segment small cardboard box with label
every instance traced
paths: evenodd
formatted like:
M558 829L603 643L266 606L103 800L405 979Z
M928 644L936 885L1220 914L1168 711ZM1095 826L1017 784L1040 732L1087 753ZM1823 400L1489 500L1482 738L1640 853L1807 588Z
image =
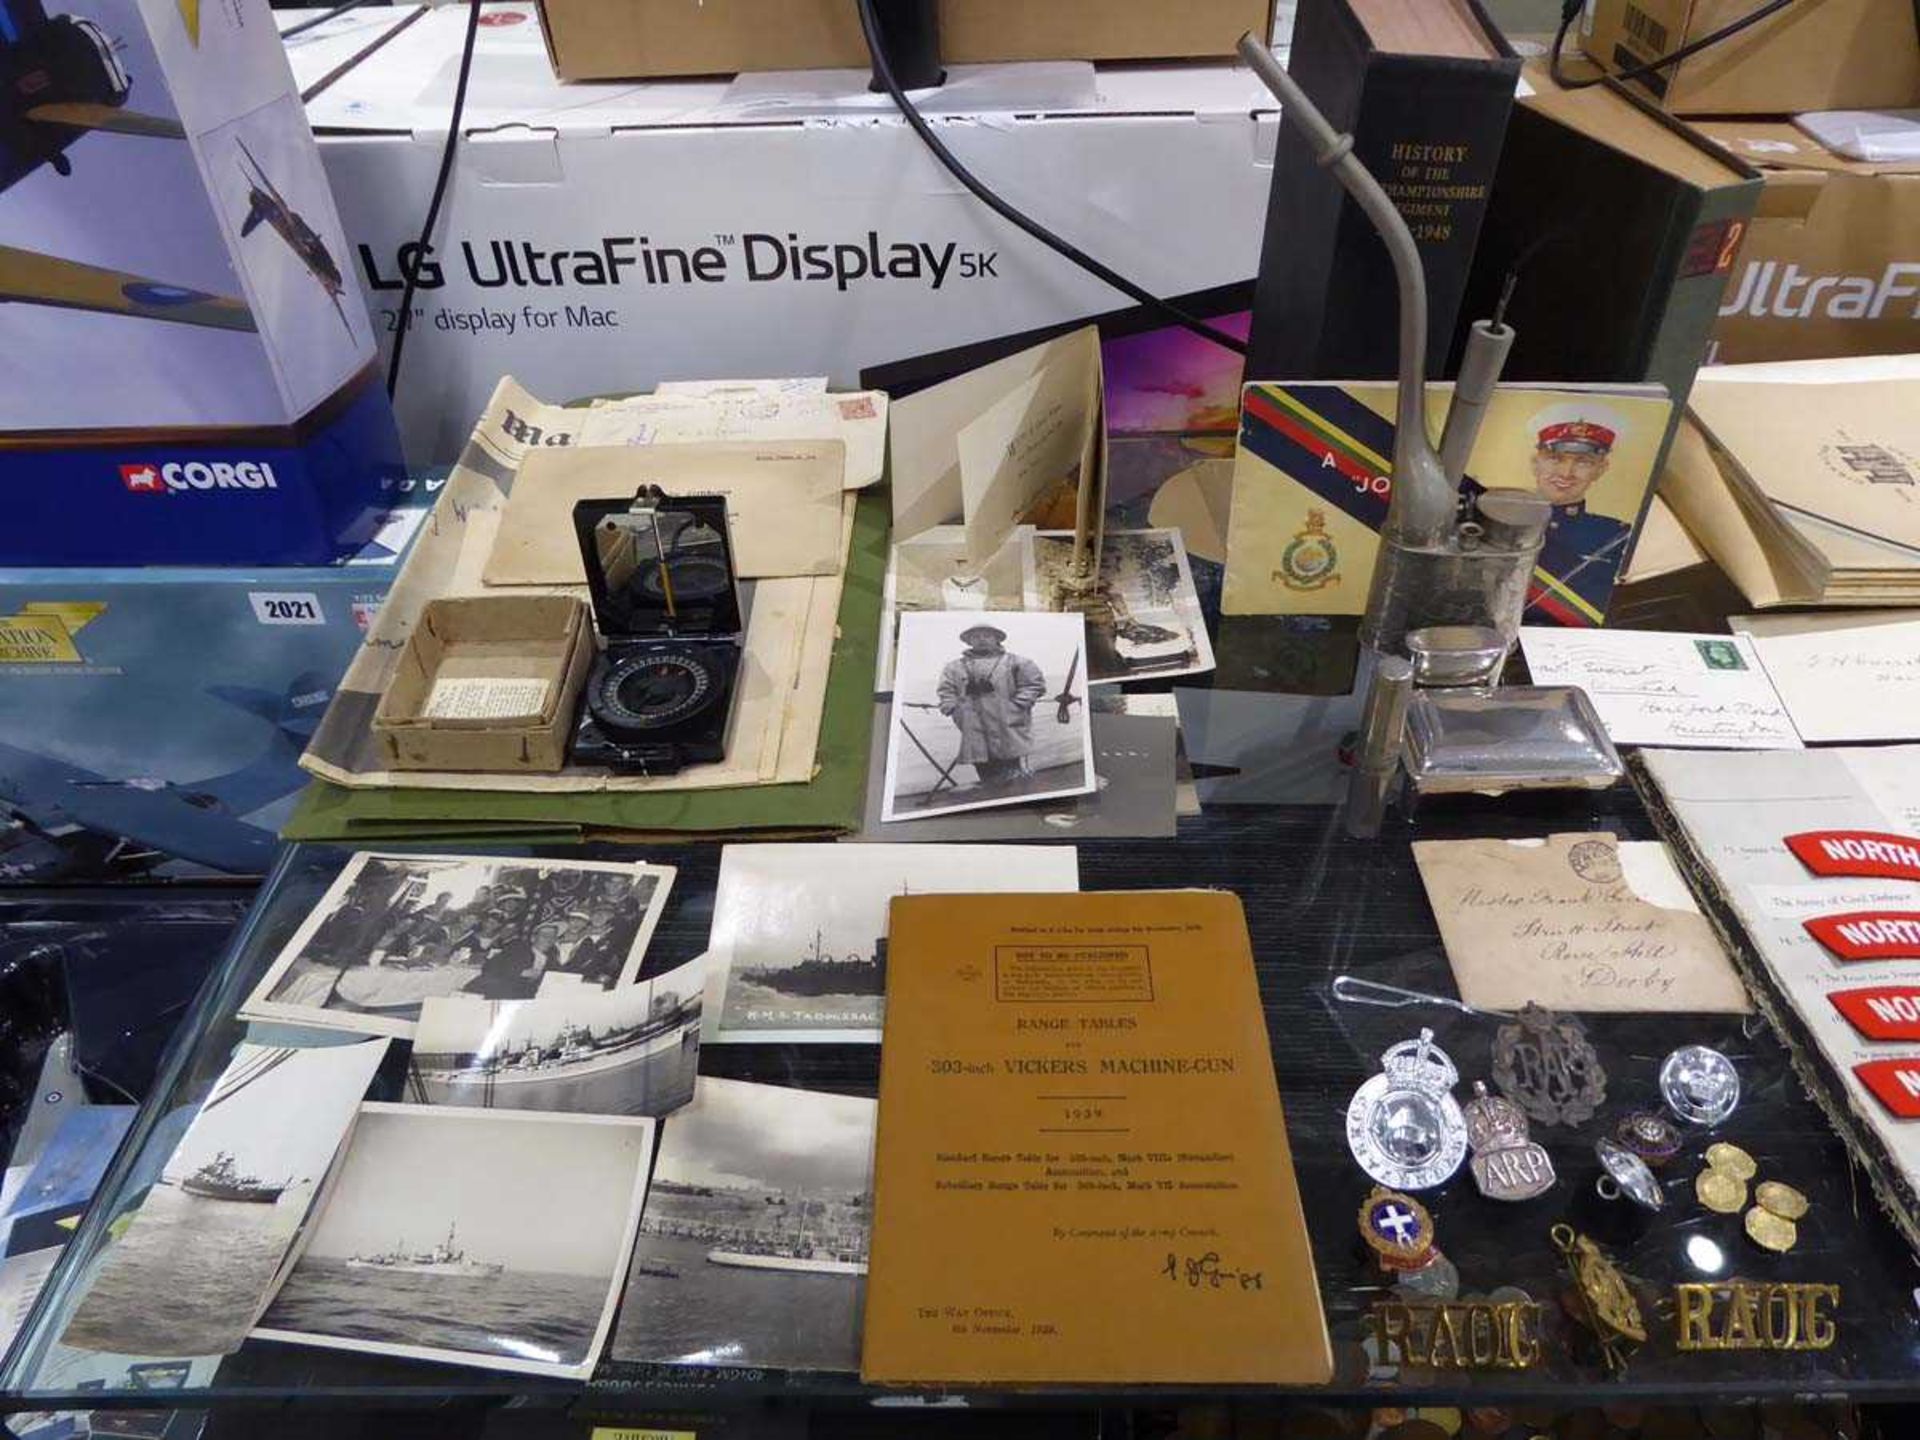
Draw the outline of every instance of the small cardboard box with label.
M1694 121L1694 130L1761 171L1766 182L1723 298L1709 358L1716 363L1742 363L1920 351L1920 158L1872 163L1841 156L1784 118Z
M564 765L576 704L594 649L586 604L570 595L502 595L433 599L425 607L375 714L372 730L386 759L396 769L497 772L558 771Z
M0 570L0 883L261 876L271 866L278 832L308 779L297 763L397 573L432 496L421 485L393 498L376 539L350 561L325 567L187 569L165 568Z
M0 401L0 565L321 564L350 554L374 532L383 487L402 478L396 426L375 365L376 345L323 169L267 1L9 0L0 9L0 73L6 77L7 135L0 153L0 299L6 315L7 377Z

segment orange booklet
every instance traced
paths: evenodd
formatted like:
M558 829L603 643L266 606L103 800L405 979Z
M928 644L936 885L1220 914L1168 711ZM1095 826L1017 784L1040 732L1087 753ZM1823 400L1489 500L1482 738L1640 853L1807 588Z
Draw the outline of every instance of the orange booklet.
M1331 1356L1239 899L1221 891L907 896L893 900L862 1377L870 1382L1317 1383L1331 1377Z

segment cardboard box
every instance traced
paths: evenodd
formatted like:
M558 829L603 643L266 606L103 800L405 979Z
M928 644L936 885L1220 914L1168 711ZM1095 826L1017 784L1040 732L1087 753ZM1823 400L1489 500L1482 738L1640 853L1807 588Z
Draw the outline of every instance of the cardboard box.
M853 0L622 0L540 0L540 16L554 68L567 81L734 73L744 71L868 66L869 57ZM1173 59L1229 56L1243 31L1267 35L1272 19L1271 0L1190 0L1175 6L1159 0L1047 0L1043 5L1014 0L939 0L940 53L944 64L1061 59Z
M1803 0L1673 66L1628 83L1678 115L1786 114L1818 110L1896 108L1920 103L1920 57L1913 0ZM1762 0L1587 0L1579 27L1580 47L1612 72L1663 56L1754 11Z
M1794 125L1778 119L1699 121L1693 128L1726 150L1760 169L1766 182L1720 307L1709 358L1718 364L1920 351L1920 161L1874 164L1850 161L1829 151Z
M558 771L565 764L577 700L595 649L588 606L570 595L499 595L430 600L424 607L375 714L372 728L385 758L396 769L487 772Z
M380 7L364 7L333 15L333 7L304 7L274 10L273 18L285 46L290 68L303 100L308 100L363 58L425 13L425 5L400 5ZM288 31L299 31L289 38Z
M311 569L0 569L0 883L262 876L275 856L276 836L308 778L297 762L386 593L438 487L421 483L396 496L374 543L345 563Z
M0 564L321 564L351 553L372 533L383 485L403 477L393 417L375 370L372 325L350 282L347 247L294 81L265 0L189 6L170 0L63 0L58 13L16 4L1 28L11 107L0 175L0 279L9 363L0 411Z
M435 247L422 271L397 403L410 455L421 464L455 459L502 373L555 399L650 389L661 380L769 375L829 376L840 389L858 388L862 370L1111 313L1131 302L1005 223L960 187L859 74L843 73L818 92L776 76L750 91L714 80L583 86L556 82L530 5L491 3L483 14L467 120ZM1277 116L1274 102L1248 72L1224 64L1118 69L1057 65L986 68L948 88L946 104L980 107L959 121L934 120L960 157L1014 202L1138 282L1168 297L1249 285L1257 267ZM400 251L416 241L420 206L432 188L466 16L456 6L428 13L334 82L308 108L350 243L347 250L382 332L397 321ZM1237 413L1238 356L1182 334L1148 365L1115 361L1114 413L1185 422L1209 410L1229 427ZM1246 290L1224 304L1202 295L1199 314L1244 311ZM1137 406L1126 393L1135 374L1145 386ZM976 363L956 353L944 374Z

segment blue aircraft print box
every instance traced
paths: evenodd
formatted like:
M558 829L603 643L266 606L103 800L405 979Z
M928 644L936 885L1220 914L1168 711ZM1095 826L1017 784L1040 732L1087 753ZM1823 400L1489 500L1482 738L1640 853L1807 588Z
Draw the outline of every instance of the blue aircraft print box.
M0 569L0 884L259 876L270 866L278 833L307 778L297 762L428 511L429 486L409 481L411 492L391 497L371 542L346 562L324 567L247 568Z
M375 337L358 285L349 284L345 240L292 73L266 0L0 0L0 330L5 331L5 383L0 385L0 565L325 565L352 553L374 533L384 485L403 479L398 434L378 369Z

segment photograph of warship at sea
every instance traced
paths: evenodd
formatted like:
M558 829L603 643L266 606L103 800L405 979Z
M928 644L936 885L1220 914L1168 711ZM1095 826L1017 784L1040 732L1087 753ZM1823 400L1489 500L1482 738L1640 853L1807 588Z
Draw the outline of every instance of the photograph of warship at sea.
M252 1333L258 1338L567 1377L589 1374L608 1329L637 1228L655 1122L645 1117L575 1116L368 1103L300 1259Z
M305 1049L239 1044L149 1191L115 1235L61 1339L79 1349L158 1357L220 1354L236 1349L259 1311L388 1046L385 1039Z
M624 1361L857 1372L871 1212L871 1170L876 1100L707 1077L690 1105L667 1121L609 1357Z
M1071 848L922 844L842 846L752 843L723 849L711 937L712 955L725 966L717 1017L708 1017L709 1041L822 1040L878 1042L883 1021L888 907L895 897L907 894L1069 890L1078 889L1077 855Z
M492 1001L470 996L427 999L416 1029L405 1096L420 1103L584 1114L665 1115L688 1103L695 1090L705 957L656 977L604 992L584 986L526 1001Z

